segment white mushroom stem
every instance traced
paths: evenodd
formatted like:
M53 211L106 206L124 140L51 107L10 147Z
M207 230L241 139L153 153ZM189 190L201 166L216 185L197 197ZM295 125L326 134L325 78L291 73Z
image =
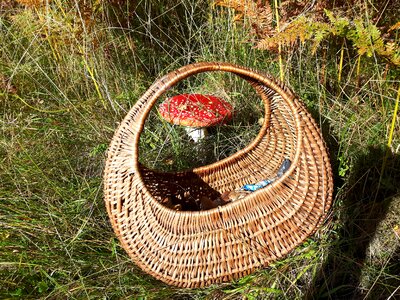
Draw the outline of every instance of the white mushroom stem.
M207 135L207 131L205 127L184 127L188 135L192 138L195 143L197 143Z

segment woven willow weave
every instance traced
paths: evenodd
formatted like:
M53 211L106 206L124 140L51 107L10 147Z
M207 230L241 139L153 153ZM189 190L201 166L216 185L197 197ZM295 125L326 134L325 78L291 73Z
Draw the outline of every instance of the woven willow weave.
M104 177L104 191L107 210L114 230L124 248L135 263L148 273L169 284L184 287L200 287L239 278L287 254L314 232L324 219L331 204L333 187L330 162L319 129L298 98L286 87L269 76L250 69L225 63L210 62L188 65L170 73L155 82L128 113L117 130L109 148ZM162 95L175 84L188 77L203 72L211 71L230 72L239 76L251 84L265 103L265 121L257 137L246 147L233 155L215 163L184 172L168 173L148 169L138 162L139 138L151 109ZM207 211L176 211L163 206L158 199L187 191L193 197L206 196L212 198L224 192L237 189L244 185L274 176L285 158L291 160L291 166L283 175L271 184L250 194L242 199Z

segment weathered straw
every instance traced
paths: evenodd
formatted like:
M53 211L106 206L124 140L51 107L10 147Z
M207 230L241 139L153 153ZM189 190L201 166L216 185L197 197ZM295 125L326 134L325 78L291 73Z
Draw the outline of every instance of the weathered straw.
M314 232L324 219L331 205L333 184L330 164L324 142L314 121L297 97L285 86L269 76L253 70L225 63L208 62L188 65L170 73L155 82L129 112L118 128L110 145L104 176L104 193L107 210L114 230L122 245L134 262L145 271L166 283L182 287L200 287L239 278L287 254ZM232 72L251 83L265 103L265 121L257 137L245 148L231 156L215 163L184 172L164 173L146 168L138 162L139 138L151 109L159 97L181 80L198 73L212 71ZM232 191L246 184L274 176L285 158L290 159L292 163L287 172L273 183L252 193L240 200L207 211L175 211L161 204L159 200L169 196L185 193L196 199L202 196L214 198L227 191Z

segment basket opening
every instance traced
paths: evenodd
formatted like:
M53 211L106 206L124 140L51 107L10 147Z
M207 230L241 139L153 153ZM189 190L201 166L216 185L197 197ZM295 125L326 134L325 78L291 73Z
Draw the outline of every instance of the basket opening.
M144 165L140 167L143 182L154 199L166 207L178 211L203 211L227 205L233 202L241 201L256 190L254 190L247 189L249 185L254 186L251 182L256 183L268 181L267 185L256 189L267 189L285 173L290 166L291 160L285 157L281 163L277 160L270 161L269 165L264 167L262 171L262 175L254 173L253 175L248 174L247 178L242 178L235 183L236 187L232 189L232 182L227 182L222 178L214 178L212 182L207 182L208 176L204 176L201 172L197 173L192 171L178 172L160 172L146 168ZM239 188L242 183L247 182L247 184Z
M154 171L142 166L141 171L142 177L147 189L151 193L153 198L166 207L172 209L180 211L196 211L212 209L211 204L205 205L204 200L206 198L213 202L221 196L220 192L213 188L198 175L195 173L190 171L178 173L167 173Z

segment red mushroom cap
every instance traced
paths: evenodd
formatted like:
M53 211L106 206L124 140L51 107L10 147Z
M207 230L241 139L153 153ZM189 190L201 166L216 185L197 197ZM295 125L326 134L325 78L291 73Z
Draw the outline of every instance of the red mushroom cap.
M191 127L207 127L222 123L223 123L231 118L233 109L231 105L225 101L212 95L190 94L180 94L167 99L159 105L159 111L162 117L168 122L173 124Z

